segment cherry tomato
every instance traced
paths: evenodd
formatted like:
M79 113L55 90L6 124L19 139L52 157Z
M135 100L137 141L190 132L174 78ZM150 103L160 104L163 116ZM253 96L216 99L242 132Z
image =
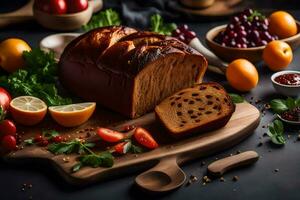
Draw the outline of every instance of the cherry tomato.
M4 88L0 87L0 105L5 113L9 108L10 103L11 99L11 96L10 95Z
M134 136L134 137L138 143L150 149L154 149L158 147L158 145L157 143L148 131L144 129L139 127L139 128L136 129L133 136Z
M116 152L120 154L126 154L128 151L131 144L130 142L122 142L114 146L115 153Z
M67 5L65 0L36 0L35 3L36 8L44 12L46 12L52 14L63 14L67 13Z
M100 137L102 139L105 141L110 142L118 142L125 138L125 134L109 129L105 128L98 128L97 133Z
M1 122L0 123L0 136L9 135L15 136L16 134L16 127L14 123L10 120L6 120L8 119L4 120Z
M41 134L37 134L36 136L35 134L34 141L34 142L38 143L44 140L43 136Z
M16 149L16 140L15 136L11 135L7 135L2 138L2 143L3 147L7 150L12 151Z
M56 136L52 138L53 142L58 143L62 142L62 137L58 135L59 136Z
M67 7L68 13L73 13L80 12L87 9L88 7L88 1L86 0L67 0Z

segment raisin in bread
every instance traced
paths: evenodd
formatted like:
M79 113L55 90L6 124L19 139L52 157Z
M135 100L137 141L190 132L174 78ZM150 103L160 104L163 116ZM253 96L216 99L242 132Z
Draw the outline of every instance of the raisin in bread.
M155 106L164 99L177 91L201 82L207 66L207 61L202 55L187 45L174 38L150 32L138 31L129 27L117 26L99 28L86 33L73 40L65 49L60 59L59 66L59 78L62 85L75 95L87 101L95 101L101 105L131 118L135 118L154 110Z
M217 83L203 83L195 85L191 88L184 89L162 101L155 109L156 115L157 117L171 134L175 136L183 136L187 134L208 131L222 127L228 122L235 109L235 106L230 97L221 85Z

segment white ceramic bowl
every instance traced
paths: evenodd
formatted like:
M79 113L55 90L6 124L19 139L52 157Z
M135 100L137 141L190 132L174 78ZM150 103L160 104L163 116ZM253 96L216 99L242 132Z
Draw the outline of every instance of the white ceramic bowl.
M277 92L283 95L296 97L300 96L300 85L287 85L281 84L275 81L275 78L281 75L285 74L296 73L300 74L300 71L286 70L285 71L281 71L273 74L271 77L272 82L274 87Z
M59 60L60 56L62 53L65 47L74 39L80 35L80 33L59 33L61 34L56 34L50 35L46 37L40 41L40 48L45 51L53 51L55 54L55 59L58 60Z

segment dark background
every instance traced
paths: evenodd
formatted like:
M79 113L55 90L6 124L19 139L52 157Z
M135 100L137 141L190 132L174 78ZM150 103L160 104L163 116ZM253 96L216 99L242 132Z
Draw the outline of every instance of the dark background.
M51 166L34 163L25 165L10 165L0 161L0 200L36 199L41 200L57 200L61 199L68 200L87 199L85 200L114 199L199 199L203 200L208 199L241 199L245 200L262 199L270 199L274 200L289 199L300 199L300 142L296 141L300 130L295 127L289 127L286 134L290 134L290 138L287 137L287 142L285 146L281 148L276 147L269 143L267 137L261 137L266 131L265 127L273 117L269 111L267 115L262 118L261 123L252 136L236 146L220 153L185 164L182 168L188 176L193 175L197 176L199 180L190 186L184 186L173 192L160 196L153 196L144 193L134 186L134 178L138 173L121 176L119 178L79 188L69 185L53 170ZM243 169L232 171L223 177L227 180L223 182L216 180L206 186L202 186L201 178L206 172L206 165L201 168L201 162L211 163L216 158L221 158L235 152L239 151L253 150L257 151L261 156L260 160L254 165ZM55 32L46 30L33 22L27 24L10 26L0 30L0 40L9 37L19 37L25 39L32 47L37 47L40 40L44 37ZM257 66L260 74L260 79L258 87L245 95L248 101L260 108L265 103L277 96L271 84L270 77L272 72L261 64ZM253 1L256 7L267 9L287 9L296 19L300 20L300 4L297 0L293 1L286 0L268 1L261 1ZM203 40L206 32L211 28L217 25L226 23L226 19L212 22L191 22L180 16L180 20L171 16L172 19L179 23L186 22L197 34ZM21 0L17 1L5 0L1 0L0 7L0 12L12 10L20 6L27 1ZM222 83L230 90L224 77L207 72L205 79L208 80L217 81ZM289 69L299 69L300 59L300 50L294 52L294 59ZM23 183L32 184L32 188L25 191L21 190ZM240 177L239 181L234 182L230 179L236 175ZM255 104L255 100L262 100L260 104ZM111 5L116 5L114 1L109 1ZM263 142L262 146L258 147L259 141ZM274 169L279 169L279 172L275 173Z

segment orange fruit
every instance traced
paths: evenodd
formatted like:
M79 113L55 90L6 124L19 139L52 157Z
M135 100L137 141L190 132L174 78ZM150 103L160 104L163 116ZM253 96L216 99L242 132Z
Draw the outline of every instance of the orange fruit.
M67 127L73 127L78 126L86 122L92 115L96 107L96 103L94 102L85 102L87 103L69 104L71 105L55 106L49 107L49 110L50 114L55 121L62 126Z
M265 48L263 52L263 60L272 71L278 71L283 69L287 67L291 62L293 58L293 53L291 48L286 42L280 41L273 41L269 43L268 43Z
M19 96L21 97L14 98L10 103L10 112L14 120L20 124L29 126L37 124L43 120L47 112L47 105L40 99L35 97L29 96Z
M256 87L257 83L258 83L259 77L258 73L255 67L252 63L245 59L237 59L230 63L227 68L226 73L226 77L230 85L237 90L245 92L245 91L249 91L255 87Z
M277 11L273 13L272 13L269 18L269 29L270 33L277 35L280 39L290 37L297 34L297 25L294 18L288 13L284 11Z
M20 68L24 67L25 66L25 62L22 55L23 55L23 51L31 51L31 47L24 41L20 39L15 38L11 38L5 40L0 43L0 66L6 71L11 73L15 71Z

